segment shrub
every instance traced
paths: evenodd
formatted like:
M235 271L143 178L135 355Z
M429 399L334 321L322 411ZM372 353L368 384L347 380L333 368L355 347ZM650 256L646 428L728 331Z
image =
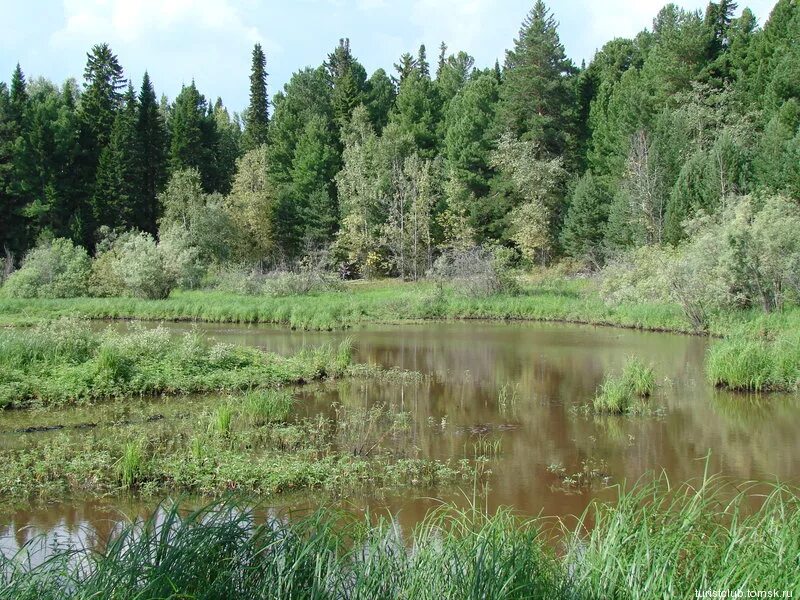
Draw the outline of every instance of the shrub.
M676 247L644 246L620 257L603 270L601 294L606 301L614 303L652 301L676 302L696 329L705 330L711 313L721 308L759 305L767 312L782 308L786 298L800 296L800 208L795 203L778 195L764 199L763 207L758 209L756 201L748 196L732 201L727 208L712 216L701 214L687 224L688 240Z
M518 288L508 266L509 259L508 254L499 249L491 250L480 246L467 249L454 249L444 252L435 262L428 276L436 281L440 286L448 283L452 285L459 291L469 296L484 297L502 293L515 293Z
M197 251L190 245L187 233L178 226L166 228L158 244L148 233L131 231L120 234L111 234L100 244L98 254L92 266L91 284L93 293L100 296L130 295L150 299L166 298L172 289L179 285L191 287L198 283L203 272L197 257Z
M38 245L26 255L21 268L9 276L3 287L4 293L10 297L29 298L63 298L87 295L90 269L90 259L85 249L75 245L68 239L59 238Z

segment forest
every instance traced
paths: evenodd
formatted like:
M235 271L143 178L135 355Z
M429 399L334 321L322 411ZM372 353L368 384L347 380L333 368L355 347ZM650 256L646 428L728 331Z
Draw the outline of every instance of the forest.
M148 73L128 73L108 43L89 47L83 78L56 83L17 68L0 87L0 585L0 598L551 598L786 597L800 592L800 45L800 0L778 0L764 23L731 0L718 0L695 12L668 3L636 37L610 39L586 65L570 60L551 9L535 0L501 61L482 66L463 48L419 46L369 75L346 36L277 91L270 82L271 59L260 44L226 60L250 62L249 105L239 114L192 81L168 99Z
M613 285L608 297L660 287L700 325L709 304L778 306L796 282L800 186L800 11L795 0L780 0L762 27L750 10L728 0L710 3L703 14L667 4L634 39L612 39L587 64L576 65L567 57L550 10L539 0L528 14L502 64L479 67L465 50L451 51L443 41L432 61L424 45L368 76L346 38L318 66L297 70L282 90L268 97L268 60L259 44L253 48L249 107L232 115L220 98L207 97L191 82L173 100L160 96L146 72L137 86L106 43L89 49L82 84L72 78L61 84L27 76L18 64L8 84L0 83L0 236L8 297L115 296L165 297L173 287L196 288L227 272L248 280L263 272L318 267L347 279L389 276L416 280L430 274L438 258L485 253L506 265L522 269L566 261L579 270L616 269L637 280ZM681 289L656 284L653 263Z

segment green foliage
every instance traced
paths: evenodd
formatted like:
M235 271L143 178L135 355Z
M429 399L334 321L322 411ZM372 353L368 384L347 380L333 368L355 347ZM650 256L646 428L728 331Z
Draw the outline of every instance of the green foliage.
M87 295L90 269L89 256L82 247L73 245L69 240L59 238L38 245L25 256L21 268L10 275L3 285L2 290L5 296L21 298L61 298Z
M93 263L92 274L93 293L97 295L131 295L135 297L155 299L168 297L171 290L179 284L189 287L200 277L200 271L196 250L190 245L187 232L176 226L162 232L161 240L157 243L149 234L131 231L108 239L100 248L100 252Z
M688 224L689 240L675 248L642 247L609 265L604 272L602 295L611 302L635 302L645 300L669 300L679 303L690 320L700 329L705 329L712 311L737 305L761 306L766 313L781 308L788 297L798 297L797 266L800 262L800 240L796 233L800 224L800 211L796 203L779 196L763 198L763 208L757 209L757 200L750 197L729 200L728 206L715 217L701 216Z

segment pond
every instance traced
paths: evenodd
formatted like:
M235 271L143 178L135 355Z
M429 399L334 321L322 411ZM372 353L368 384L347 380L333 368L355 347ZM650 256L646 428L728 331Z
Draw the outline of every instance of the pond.
M649 473L664 473L673 484L701 477L704 469L730 477L736 482L777 479L790 483L800 483L800 438L797 434L800 406L797 397L737 395L716 390L704 379L703 358L709 342L706 338L575 325L469 321L465 322L367 326L343 332L301 332L265 326L165 324L177 333L194 329L221 342L253 345L284 354L349 337L354 340L356 361L417 371L425 377L406 385L390 381L345 381L298 391L300 415L330 414L335 403L350 406L392 405L409 413L413 449L421 456L440 458L473 456L476 446L491 449L489 488L481 498L490 508L506 504L525 514L563 516L581 513L593 497L614 498L614 484L634 481ZM0 534L7 549L41 532L89 544L105 537L119 519L149 512L155 503L131 497L87 502L71 502L0 511ZM637 417L585 416L574 410L592 399L605 374L619 370L632 354L654 365L658 387L650 402L658 409L653 415ZM468 502L474 490L412 490L397 495L347 498L341 504L351 509L390 510L403 526L411 526L441 499ZM604 475L585 486L570 486L550 467L559 466L569 473L580 471L584 463ZM0 412L0 444L9 444L25 418L24 413ZM298 507L313 505L316 499L307 496L276 501Z

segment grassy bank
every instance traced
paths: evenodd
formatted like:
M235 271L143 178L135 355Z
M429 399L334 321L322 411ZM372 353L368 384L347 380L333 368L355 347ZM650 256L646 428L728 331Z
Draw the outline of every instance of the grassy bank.
M712 480L699 487L669 490L659 482L622 493L615 505L597 504L590 507L574 529L543 520L521 520L505 509L490 516L476 510L445 507L430 513L407 538L390 521L361 520L325 509L304 518L275 518L259 523L251 510L232 502L217 503L189 514L168 505L147 522L131 525L117 533L103 552L60 549L42 566L28 567L25 552L3 559L0 598L30 599L67 598L359 598L484 599L505 598L635 599L694 597L695 590L773 590L800 593L800 503L797 492L774 487L757 511L749 511L749 498L740 494L732 502L722 483ZM561 541L553 551L553 532Z
M198 334L190 333L177 338L163 328L147 329L132 325L130 331L121 334L110 329L102 332L93 332L86 322L69 319L62 319L29 329L8 329L0 331L0 406L54 405L133 395L178 394L244 389L259 386L273 386L307 382L342 375L350 365L350 347L348 342L336 349L329 347L303 351L289 358L266 353L255 348L225 344L210 344Z
M449 288L440 288L429 282L407 283L388 281L370 283L356 282L347 284L343 290L288 297L244 296L214 291L193 291L175 292L166 300L144 300L129 298L108 298L38 299L24 300L0 298L0 325L26 325L64 316L99 319L192 320L215 322L268 323L304 329L340 329L360 323L437 319L515 319L557 321L617 326L661 331L692 332L693 327L676 304L632 304L613 306L602 301L586 280L554 280L549 282L523 285L519 294L500 294L483 298L470 297ZM715 315L710 324L711 334L723 335L734 325L750 322L759 313L746 311ZM793 320L800 322L800 313Z

